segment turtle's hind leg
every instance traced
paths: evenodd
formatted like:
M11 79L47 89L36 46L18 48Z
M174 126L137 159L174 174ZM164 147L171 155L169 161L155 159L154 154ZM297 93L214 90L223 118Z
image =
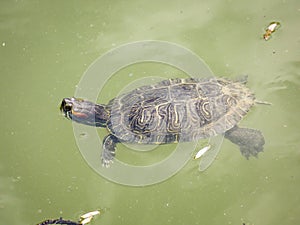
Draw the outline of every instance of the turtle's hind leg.
M240 128L236 126L229 130L225 133L225 137L235 144L237 144L240 148L241 154L248 159L251 155L257 157L258 153L262 151L263 151L263 146L265 143L264 137L263 137L262 133L258 130L247 128Z
M119 141L114 135L110 134L111 135L106 136L103 141L103 150L101 156L102 165L105 167L109 167L113 160L115 156L115 153L116 145Z

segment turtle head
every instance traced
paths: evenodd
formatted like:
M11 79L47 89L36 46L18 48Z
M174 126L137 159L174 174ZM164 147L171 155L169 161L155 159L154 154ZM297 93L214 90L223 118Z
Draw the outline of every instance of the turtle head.
M109 112L107 111L105 106L103 105L96 104L79 98L71 97L73 98L64 98L61 103L60 107L60 111L62 112L65 117L78 123L79 123L91 126L101 127L105 127L107 121L109 117Z

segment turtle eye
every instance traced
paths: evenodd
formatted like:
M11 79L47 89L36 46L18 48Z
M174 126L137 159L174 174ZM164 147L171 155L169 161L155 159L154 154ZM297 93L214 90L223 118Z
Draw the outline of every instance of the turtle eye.
M71 111L72 110L72 106L68 104L67 103L64 107L64 111L67 112Z

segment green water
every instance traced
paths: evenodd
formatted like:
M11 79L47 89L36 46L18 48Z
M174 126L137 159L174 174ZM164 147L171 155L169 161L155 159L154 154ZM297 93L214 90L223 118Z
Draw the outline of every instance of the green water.
M0 1L0 74L1 127L0 144L1 148L0 167L0 223L9 225L34 224L49 218L63 218L75 220L84 212L101 208L102 214L92 224L164 225L195 224L215 225L225 224L269 225L281 224L300 224L300 174L299 129L300 95L300 5L298 0L274 1L217 1L114 1ZM90 168L82 157L76 144L71 123L60 115L58 108L62 98L74 95L75 88L83 74L92 62L110 49L129 42L151 39L167 41L182 45L196 53L207 63L216 75L232 78L242 74L249 74L248 86L255 92L259 99L272 102L272 106L256 105L240 125L261 129L266 139L265 150L257 159L245 160L234 145L225 140L213 165L202 173L198 171L198 162L191 160L179 173L162 183L144 187L132 187L115 184L101 177ZM126 84L137 78L156 75L169 77L181 75L178 71L169 67L148 64L133 66L117 73L105 86L99 98L106 102ZM265 27L272 21L279 21L282 25L267 42L262 39ZM119 157L126 157L126 153L120 153ZM99 131L101 137L106 131ZM128 77L121 74L133 74Z

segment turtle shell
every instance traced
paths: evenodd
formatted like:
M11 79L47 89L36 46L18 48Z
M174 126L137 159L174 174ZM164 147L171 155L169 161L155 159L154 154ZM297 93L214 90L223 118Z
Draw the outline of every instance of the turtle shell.
M209 137L224 133L236 125L249 110L254 103L255 98L253 93L246 87L242 81L233 81L221 78L213 78L199 79L190 78L186 79L171 79L162 81L154 85L150 85L141 87L121 95L110 101L108 107L111 115L107 125L108 130L117 137L120 141L149 144L156 144L191 141Z

